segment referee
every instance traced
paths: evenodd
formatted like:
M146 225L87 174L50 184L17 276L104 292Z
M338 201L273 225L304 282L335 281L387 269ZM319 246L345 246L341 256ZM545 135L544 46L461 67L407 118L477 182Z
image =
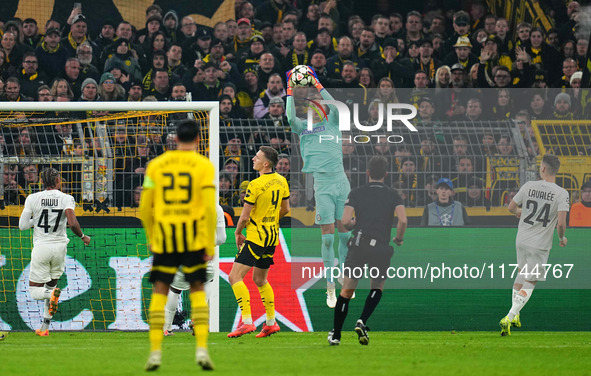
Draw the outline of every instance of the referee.
M367 173L369 178L369 183L352 191L346 201L342 221L347 229L353 229L353 236L349 242L349 250L344 267L344 285L336 304L334 315L334 329L328 333L328 341L330 345L339 345L342 327L347 315L349 302L357 286L360 274L359 270L363 270L364 265L368 264L368 271L376 267L379 271L379 277L371 279L371 290L366 300L363 311L355 326L355 330L362 345L368 345L369 341L366 324L369 318L379 303L385 282L386 272L390 264L391 258L394 252L393 247L389 244L394 215L398 216L397 234L393 241L400 247L403 243L403 239L407 224L405 209L401 198L396 192L383 183L387 173L388 161L382 156L375 156L370 159ZM355 210L356 218L352 217Z

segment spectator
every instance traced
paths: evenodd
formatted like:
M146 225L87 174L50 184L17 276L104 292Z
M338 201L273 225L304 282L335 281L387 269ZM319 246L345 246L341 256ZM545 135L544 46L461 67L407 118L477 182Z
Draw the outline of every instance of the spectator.
M22 169L23 173L24 183L23 187L23 191L25 195L29 195L33 193L37 193L43 189L43 186L40 180L37 165L33 164L25 164Z
M40 146L33 128L23 128L19 130L17 139L15 145L15 155L22 157L31 157L40 156Z
M465 207L480 207L484 206L488 209L491 205L490 201L486 198L483 190L484 184L483 179L477 177L473 177L468 183L466 196L465 201Z
M366 88L376 88L376 86L374 78L373 73L370 68L365 67L367 68L362 68L359 72L359 83L365 87Z
M235 63L228 61L224 55L225 48L221 40L214 38L211 42L210 49L210 53L203 60L204 64L210 62L216 64L219 68L217 73L220 80L226 81L239 82L241 78L238 67ZM261 60L263 59L263 55L261 55Z
M420 70L427 72L428 86L433 87L435 83L436 77L436 70L441 66L441 62L433 57L433 44L431 40L426 38L419 42L419 58L415 60L413 67L415 71Z
M62 38L60 43L64 46L68 53L70 57L76 57L76 50L77 46L87 40L87 33L88 25L86 17L81 14L76 14L75 16L71 16L68 23L70 26L70 31L68 35Z
M306 34L306 39L311 40L316 36L318 29L318 22L320 14L319 8L318 4L309 4L307 10L305 17L301 25L301 30Z
M552 117L556 120L573 120L574 116L571 110L571 97L566 93L560 93L555 97L554 104L554 111Z
M443 64L453 67L457 63L461 64L465 70L469 70L474 63L475 65L478 61L478 58L471 53L472 44L470 42L470 38L463 36L457 38L457 42L453 45L454 51L450 52L444 59Z
M410 207L415 207L417 203L417 190L419 182L419 177L416 171L416 164L414 160L409 157L400 158L400 172L398 175L397 181L399 184L399 188L406 193L404 200L405 206Z
M219 204L221 205L233 207L238 206L239 200L239 194L237 191L235 192L232 191L232 179L230 175L226 172L222 172L219 176Z
M253 118L253 110L254 104L260 96L261 91L258 84L258 75L255 69L248 69L243 72L244 81L243 85L242 90L240 90L237 96L244 111L247 114L248 118Z
M538 120L549 119L552 115L552 110L546 106L546 101L545 92L538 91L530 94L529 105L528 111L532 120L540 119Z
M10 165L6 164L5 163L3 173L4 197L4 205L20 205L24 204L24 193L23 189L18 182L18 165L14 164Z
M52 96L56 101L60 98L68 98L69 100L73 100L74 96L73 92L67 80L62 78L56 78L53 82L50 92Z
M167 101L171 94L171 89L169 75L167 71L161 68L153 69L154 75L153 88L147 92L147 95L155 97L158 101ZM206 99L199 99L202 100L208 100Z
M451 79L451 70L449 66L445 65L443 65L438 68L435 75L435 88L438 89L444 88L448 88L450 87Z
M284 72L281 67L279 63L275 58L271 52L265 52L261 54L257 69L258 75L260 82L268 82L271 75L276 73L281 75L283 77ZM239 77L230 81L239 82Z
M465 209L461 203L453 200L453 184L448 178L441 178L437 183L437 199L425 207L421 221L421 226L462 226L471 224L471 221Z
M36 96L38 101L41 102L52 102L54 99L51 93L49 86L45 85L41 85L37 90L37 94Z
M513 50L513 42L509 36L508 38L509 25L506 19L502 18L498 18L495 25L495 32L496 36L500 39L501 43L500 47L498 50L498 54L507 54Z
M513 107L509 89L499 89L496 93L496 103L492 107L492 119L499 120L506 120L511 118L513 111Z
M569 226L574 227L591 227L591 181L588 181L581 185L580 197L581 201L573 204L570 211L569 222Z
M259 34L251 36L251 42L247 49L246 47L242 50L238 51L236 55L236 59L238 60L238 67L242 72L246 69L257 69L260 58L265 49L264 38Z
M237 25L236 34L231 44L230 44L227 52L231 55L232 58L235 58L238 51L247 46L248 46L251 41L251 37L253 36L253 31L250 20L245 18L237 19Z
M117 84L114 76L110 73L106 72L101 75L100 80L98 91L99 96L101 101L121 101L125 100L125 90L122 86Z
M24 39L23 43L31 49L35 49L38 45L42 38L42 37L38 32L38 28L37 21L32 18L26 18L22 24Z
M323 53L326 58L330 57L336 54L336 47L332 37L328 28L320 28L317 35L315 39L308 41L308 51L315 51L319 50Z
M291 173L291 163L290 158L288 154L279 154L278 159L277 165L275 167L276 172L282 176L287 180L289 187L298 179L294 179Z
M26 96L21 93L21 87L19 81L16 77L10 77L5 81L4 94L0 97L0 101L14 102L27 101L31 101L31 98Z
M454 32L445 42L443 48L443 56L445 56L451 52L452 52L454 46L452 45L456 44L460 37L469 38L470 26L470 18L467 12L462 10L453 14L453 20L452 25ZM454 64L447 64L444 59L444 64L451 66Z
M293 41L293 47L284 59L283 66L284 72L292 69L298 65L310 65L310 57L309 52L307 49L307 43L305 34L303 32L299 32L294 35Z
M291 4L285 1L279 0L266 0L256 7L256 18L262 21L267 21L273 23L278 23L283 20L283 16L286 12L295 10Z
M40 86L48 83L46 75L42 72L38 71L38 59L34 52L26 52L23 56L23 69L18 73L17 78L19 79L21 87L20 90L24 96L37 100L37 91Z
M381 54L381 49L379 45L375 40L375 33L373 29L369 27L362 29L358 42L356 43L355 54L358 58L363 61L363 67L370 67L371 63L379 58Z
M536 64L538 68L546 70L549 75L549 82L553 83L558 81L560 77L558 73L560 70L560 57L558 52L544 42L544 31L540 28L536 27L531 31L530 38L530 45L526 47L526 51L531 58L532 64Z
M97 92L98 88L96 81L91 78L87 78L81 85L81 95L78 101L97 101L101 100L101 99Z
M96 80L100 79L100 73L97 68L93 64L93 48L91 44L87 40L81 44L76 49L77 53L76 57L77 57L81 67L81 73L80 71L81 78L92 78Z
M399 103L399 101L396 93L396 89L392 80L387 77L383 77L379 82L377 86L376 94L375 98L382 103Z
M62 75L62 76L68 83L73 93L75 98L80 97L81 93L81 85L84 80L80 75L80 64L77 58L69 58L66 62Z
M115 29L116 25L112 19L105 19L102 23L101 31L98 36L98 37L94 39L92 43L93 55L93 65L98 64L101 52L109 46L114 42L115 34Z
M281 97L273 97L269 102L269 109L267 114L262 118L271 120L274 126L277 127L282 128L283 131L289 131L289 124L286 117L285 112L285 103Z
M376 42L380 45L385 48L385 43L390 35L390 20L386 17L382 15L378 15L373 26L374 29Z
M570 88L570 81L572 76L577 70L577 63L574 59L570 58L565 58L562 64L562 72L564 74L554 85L554 87L561 88Z
M375 74L376 79L387 77L393 80L394 86L399 88L406 87L410 87L410 82L414 77L412 69L412 65L408 59L400 57L401 56L398 52L398 43L393 39L389 39L384 42L382 57L372 63L371 69Z
M204 77L203 82L195 83L192 81L187 81L186 76L185 77L184 83L188 91L192 93L193 100L214 101L218 99L218 94L222 85L218 77L218 67L213 63L210 62L203 65Z
M142 79L141 68L139 62L134 56L134 51L130 47L129 41L125 38L118 38L111 47L113 51L110 57L106 61L104 65L104 70L109 71L117 66L121 67L125 67L125 74L129 75L130 79L133 81L141 81Z
M172 43L176 43L180 42L179 23L178 15L175 11L171 9L164 15L163 20L164 27L163 30L166 34L168 38Z

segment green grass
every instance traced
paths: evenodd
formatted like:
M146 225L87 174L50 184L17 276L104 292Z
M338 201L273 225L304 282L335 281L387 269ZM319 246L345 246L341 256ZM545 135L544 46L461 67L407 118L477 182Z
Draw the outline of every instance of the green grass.
M236 339L227 339L225 333L213 333L210 338L210 353L216 365L216 374L233 375L382 375L532 375L591 375L591 359L588 355L591 344L591 332L531 332L514 330L512 337L501 337L495 332L370 332L370 346L359 346L355 332L344 332L340 347L328 347L325 333L280 333L270 338L258 339L251 335ZM76 376L99 375L142 375L144 363L148 354L148 333L99 332L53 332L46 338L36 337L30 332L14 332L0 343L0 375L42 375ZM179 332L173 337L164 338L163 365L155 374L177 376L202 372L194 363L194 338L188 333Z

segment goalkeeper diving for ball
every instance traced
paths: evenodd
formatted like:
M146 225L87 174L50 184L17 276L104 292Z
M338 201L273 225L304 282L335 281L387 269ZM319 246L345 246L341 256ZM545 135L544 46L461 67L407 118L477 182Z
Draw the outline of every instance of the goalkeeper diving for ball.
M350 185L343 166L342 146L337 141L343 137L339 129L339 114L335 105L322 106L322 111L312 111L313 127L309 131L307 121L297 117L294 99L292 95L295 86L290 76L297 67L287 73L287 117L293 132L299 135L300 141L300 149L304 164L302 170L306 173L312 173L314 180L314 196L316 204L315 223L320 225L322 237L321 251L324 267L331 269L326 269L327 289L327 304L330 308L334 308L337 302L333 276L331 272L334 267L334 250L333 245L336 220L339 236L339 244L338 251L339 269L344 264L348 249L347 243L351 235L341 223L345 203L350 191ZM321 97L316 99L335 100L320 83L314 69L308 66L308 71L311 76L311 85L317 89ZM309 103L317 104L315 100Z

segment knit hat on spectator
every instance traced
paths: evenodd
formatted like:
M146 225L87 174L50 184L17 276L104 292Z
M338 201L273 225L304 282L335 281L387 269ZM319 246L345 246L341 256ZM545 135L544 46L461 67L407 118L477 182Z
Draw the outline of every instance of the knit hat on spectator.
M397 51L398 49L398 42L396 39L392 38L387 38L384 42L383 48L385 49L387 47L394 47Z
M243 71L243 76L247 75L245 74L251 72L255 74L258 78L258 73L256 69L250 68L248 68Z
M259 34L255 34L250 38L250 42L253 43L256 41L259 41L264 44L265 42L264 38L263 36Z
M212 38L211 42L210 43L210 49L214 47L219 45L223 48L225 48L224 44L223 43L220 39L216 38Z
M487 38L485 44L488 42L492 42L496 44L500 47L502 44L502 43L501 39L497 36L493 34L490 34Z
M73 18L72 25L76 24L78 22L84 22L88 24L87 20L85 16L81 14L78 14Z
M90 78L88 78L84 80L81 86L81 90L83 91L85 87L89 84L93 84L97 87L98 87L97 83L94 79Z
M102 22L102 26L109 25L113 27L114 28L116 28L116 26L115 22L111 19L106 19Z
M105 70L106 72L110 72L114 69L118 69L123 72L123 73L128 74L127 69L127 67L119 61L113 60L114 59L110 59L106 65Z
M238 92L237 88L235 84L231 82L225 82L221 87L221 88L220 92L224 93L223 92L226 87L230 87L234 90L235 96Z
M326 57L325 53L324 51L320 49L316 49L312 54L311 57L313 57L317 54L319 53L325 56Z
M107 80L111 80L114 82L116 81L114 75L109 72L106 72L102 74L100 78L100 85L101 85Z
M226 99L230 101L231 102L232 102L232 98L229 95L223 94L221 95L220 95L218 99L219 101L220 102L221 102Z
M581 190L587 189L591 189L591 180L588 180L588 181L583 184L582 183Z
M573 82L576 79L582 79L583 75L583 72L581 71L577 71L571 76L570 81L571 86Z
M554 103L554 105L555 107L558 102L558 101L562 100L566 101L569 105L570 107L571 103L571 97L566 93L559 93L556 97Z
M475 186L479 188L483 188L484 187L484 183L483 179L477 177L473 177L468 183L467 187Z
M472 46L469 38L464 36L459 36L461 37L458 37L456 44L453 45L453 47L467 47L471 48Z
M270 100L269 105L274 104L280 104L283 108L284 106L284 102L282 98L278 96L276 97L272 97Z
M433 47L433 43L432 42L429 38L423 38L418 44L419 48L420 47L424 45L428 45L432 47Z

